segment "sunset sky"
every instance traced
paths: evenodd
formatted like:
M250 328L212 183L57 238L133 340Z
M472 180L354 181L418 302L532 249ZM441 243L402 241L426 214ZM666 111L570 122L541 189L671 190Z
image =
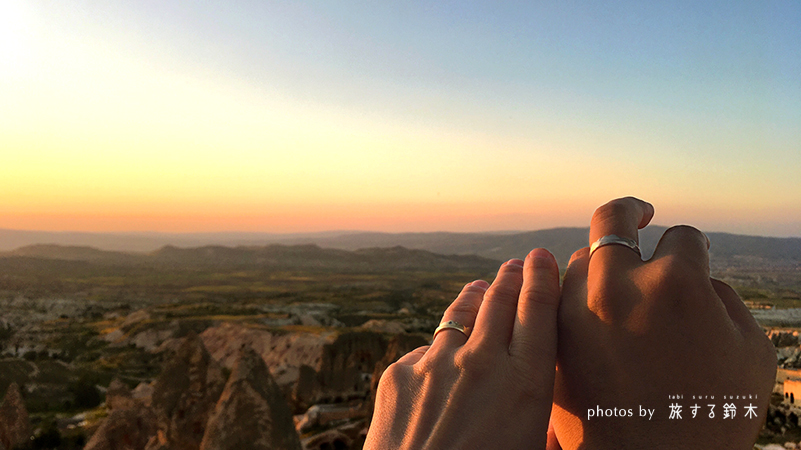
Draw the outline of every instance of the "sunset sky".
M705 230L801 237L801 2L795 0L755 2L373 2L173 1L59 2L0 0L0 228L101 231L243 231L288 232L333 230L428 231L530 230L558 226L586 226L595 207L616 196L635 195L655 204L657 224L691 223Z

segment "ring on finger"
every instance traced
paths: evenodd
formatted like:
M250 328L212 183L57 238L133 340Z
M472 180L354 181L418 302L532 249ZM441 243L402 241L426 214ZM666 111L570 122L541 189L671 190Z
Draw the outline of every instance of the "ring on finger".
M599 248L606 245L621 245L631 249L641 256L641 252L639 246L636 241L630 238L617 236L618 235L611 234L603 236L594 242L590 247L589 256L591 257L594 252Z
M456 330L468 337L469 328L457 322L452 320L441 322L434 332L433 337L434 339L438 333L445 330L450 329Z

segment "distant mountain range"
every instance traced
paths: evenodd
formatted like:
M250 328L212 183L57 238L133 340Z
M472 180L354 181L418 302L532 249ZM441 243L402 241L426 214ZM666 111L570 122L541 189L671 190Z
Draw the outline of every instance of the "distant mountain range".
M589 228L556 228L536 231L508 234L464 233L406 233L402 234L362 233L303 240L293 240L292 243L311 243L330 248L350 249L399 245L409 248L422 249L443 254L474 254L498 260L503 260L514 257L523 257L532 249L538 247L546 248L554 254L562 268L574 251L588 245ZM751 236L715 232L707 234L711 242L710 255L712 260L727 260L738 257L801 262L801 238L782 238ZM649 226L640 231L639 237L642 254L646 259L652 255L659 240L667 228L662 226Z
M197 247L211 245L232 246L249 245L264 245L297 240L322 239L340 236L358 232L338 231L311 233L290 233L286 234L231 232L205 233L171 233L149 232L127 233L63 232L56 232L0 229L0 251L7 251L30 245L43 244L53 244L65 246L86 246L102 250L128 252L150 252L169 245L181 247Z
M123 264L142 260L133 253L148 253L149 257L166 261L175 256L177 263L185 257L202 259L204 252L213 259L252 261L261 258L277 256L282 245L302 245L318 258L349 258L349 252L342 253L322 251L332 249L355 251L359 249L401 247L411 250L422 250L442 255L475 255L497 261L524 256L533 248L542 247L550 249L563 268L573 251L588 245L589 228L555 228L528 232L488 233L452 233L448 232L416 233L336 232L301 234L227 233L181 234L150 233L146 234L63 233L8 230L0 230L0 251L14 251L9 254L44 258L89 261L116 261ZM713 232L709 233L712 261L729 261L733 259L747 259L761 261L781 261L796 264L801 262L801 238L780 238L739 235ZM641 248L645 257L650 257L666 227L650 226L640 231ZM307 254L298 258L310 258L313 254Z
M454 272L461 271L489 273L498 268L499 261L475 255L442 255L423 250L399 247L361 249L353 251L321 248L313 244L297 245L240 246L236 247L212 246L185 248L166 246L149 253L131 253L101 250L83 246L63 246L51 244L38 244L0 253L0 271L12 264L51 267L49 262L68 263L98 267L147 267L166 270L179 269L239 269L262 268L284 270L293 269L369 273L400 271Z

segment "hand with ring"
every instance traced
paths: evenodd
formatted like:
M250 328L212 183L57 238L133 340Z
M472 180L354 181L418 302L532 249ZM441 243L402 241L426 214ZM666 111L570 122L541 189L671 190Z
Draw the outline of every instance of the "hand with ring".
M523 261L514 259L502 265L492 286L480 280L468 284L446 311L431 345L414 350L389 367L380 379L373 419L364 448L368 450L395 449L545 449L551 409L557 341L557 313L560 295L558 267L553 256L545 249L535 249Z
M468 285L448 309L432 345L409 353L385 371L379 385L376 410L365 449L544 449L659 448L671 449L726 448L750 449L765 418L777 367L773 347L735 292L723 282L710 278L707 236L692 227L680 226L667 229L650 261L641 260L637 230L648 224L654 213L652 205L631 197L607 203L594 212L590 232L591 247L577 251L571 258L560 293L555 260L543 249L531 251L524 265L514 259L503 266L491 288L479 280ZM554 385L554 349L557 343L557 309L558 313L558 362ZM553 417L547 430L553 389ZM625 411L610 417L605 411ZM726 417L725 404L733 406Z
M647 225L655 212L651 204L629 197L611 201L597 209L592 219L589 242L597 244L574 253L564 276L559 314L559 344L552 424L562 449L630 448L669 449L751 449L765 418L776 371L776 356L772 345L733 289L722 282L709 277L709 240L697 229L686 226L671 227L664 233L651 259L642 261L637 245L638 229ZM625 410L625 416L606 417L606 411ZM723 408L733 404L733 416L726 417ZM754 407L749 418L748 407Z

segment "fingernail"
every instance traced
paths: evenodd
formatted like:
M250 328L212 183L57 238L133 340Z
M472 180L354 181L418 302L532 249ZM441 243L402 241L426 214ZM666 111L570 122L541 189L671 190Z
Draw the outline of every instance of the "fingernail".
M476 280L469 284L469 285L485 290L487 290L489 286L489 283L483 280Z
M511 259L505 263L507 264L505 265L514 265L518 266L522 268L524 266L524 262L522 260L518 259L514 258L516 259Z
M547 250L543 248L538 248L533 250L529 253L529 257L536 259L546 260L553 261L554 259L553 255Z

